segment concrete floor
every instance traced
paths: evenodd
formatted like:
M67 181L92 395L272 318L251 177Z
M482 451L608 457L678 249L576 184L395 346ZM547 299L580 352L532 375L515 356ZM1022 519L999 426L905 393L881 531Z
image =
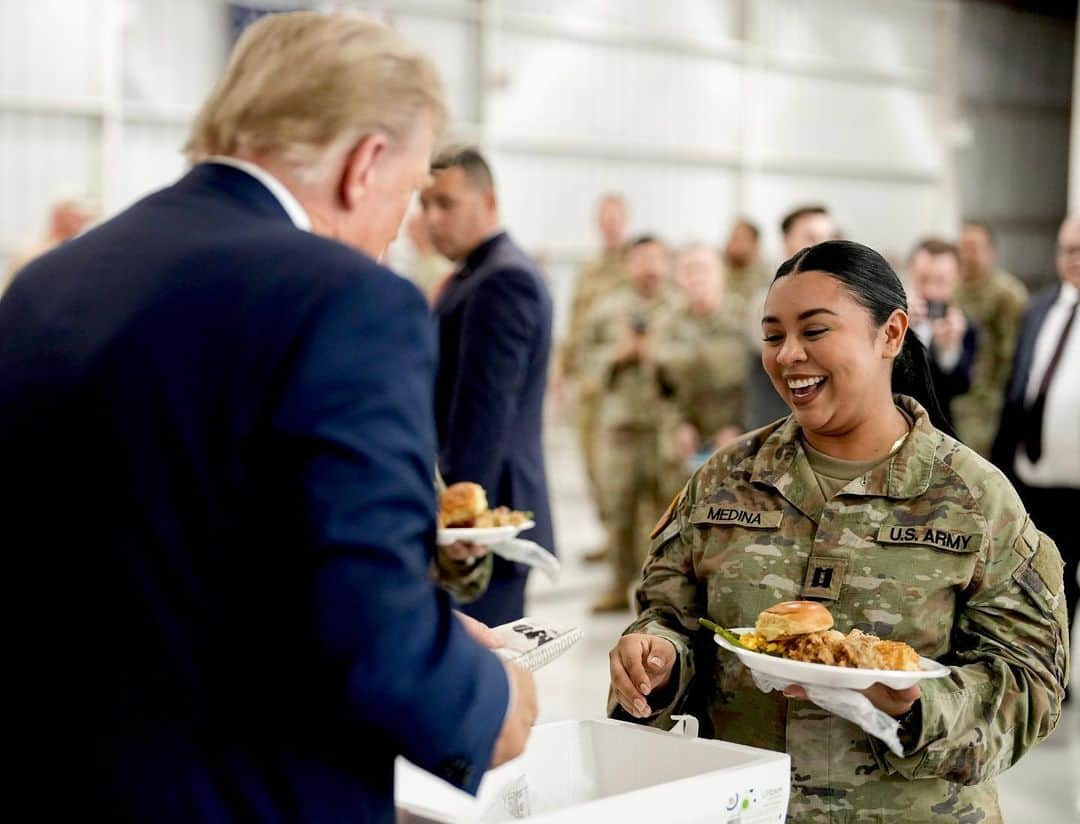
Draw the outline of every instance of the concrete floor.
M602 717L604 713L608 682L607 653L631 619L630 612L596 617L588 612L592 599L608 585L608 570L602 565L584 565L581 555L600 544L603 536L588 495L572 431L564 422L554 421L548 426L548 469L563 573L557 586L534 574L529 581L527 614L584 628L584 639L568 653L536 674L541 709L539 722ZM1005 821L1027 824L1063 824L1080 821L1080 710L1073 706L1055 733L998 780Z

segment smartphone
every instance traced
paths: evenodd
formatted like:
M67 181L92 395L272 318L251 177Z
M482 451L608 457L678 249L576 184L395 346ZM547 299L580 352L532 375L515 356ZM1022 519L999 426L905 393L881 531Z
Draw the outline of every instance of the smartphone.
M927 316L929 320L939 320L945 318L949 305L948 303L935 301L931 302L927 302Z

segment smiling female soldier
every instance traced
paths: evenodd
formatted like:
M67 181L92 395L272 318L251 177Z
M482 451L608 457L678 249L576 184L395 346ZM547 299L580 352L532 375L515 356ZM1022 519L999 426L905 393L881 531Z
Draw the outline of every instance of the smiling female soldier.
M905 291L881 255L854 242L830 241L805 249L779 267L762 319L764 368L794 413L719 451L694 475L657 525L638 598L641 613L611 653L612 714L667 727L672 713L693 711L716 738L790 753L793 770L790 822L988 822L1001 820L993 778L1051 732L1058 721L1068 665L1061 560L1055 545L1030 521L1015 491L997 469L949 435L930 386L925 351L908 328ZM697 629L699 615L728 627L753 625L759 612L781 600L815 599L827 605L842 632L854 627L913 645L919 653L951 666L951 676L898 692L878 684L864 692L878 708L901 719L905 757L898 758L854 725L798 698L758 691L746 669Z

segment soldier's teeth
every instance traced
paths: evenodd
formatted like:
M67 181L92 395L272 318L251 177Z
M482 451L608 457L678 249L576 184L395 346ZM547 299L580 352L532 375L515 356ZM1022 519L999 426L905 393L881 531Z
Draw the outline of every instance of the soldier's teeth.
M790 389L798 389L810 387L821 382L826 378L822 377L794 380L790 380L787 382Z

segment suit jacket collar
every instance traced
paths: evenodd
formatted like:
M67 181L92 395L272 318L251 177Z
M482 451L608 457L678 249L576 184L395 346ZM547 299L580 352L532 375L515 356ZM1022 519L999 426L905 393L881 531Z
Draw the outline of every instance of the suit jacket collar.
M282 221L290 225L294 225L292 219L281 203L266 186L250 174L236 167L215 163L199 163L175 184L180 189L209 191L217 195L223 195L241 203L255 213L270 219Z
M492 255L502 244L511 242L506 232L500 231L480 244L467 255L463 264L453 275L439 298L435 309L436 315L443 316L448 314L458 307L483 281L488 276L487 264Z

